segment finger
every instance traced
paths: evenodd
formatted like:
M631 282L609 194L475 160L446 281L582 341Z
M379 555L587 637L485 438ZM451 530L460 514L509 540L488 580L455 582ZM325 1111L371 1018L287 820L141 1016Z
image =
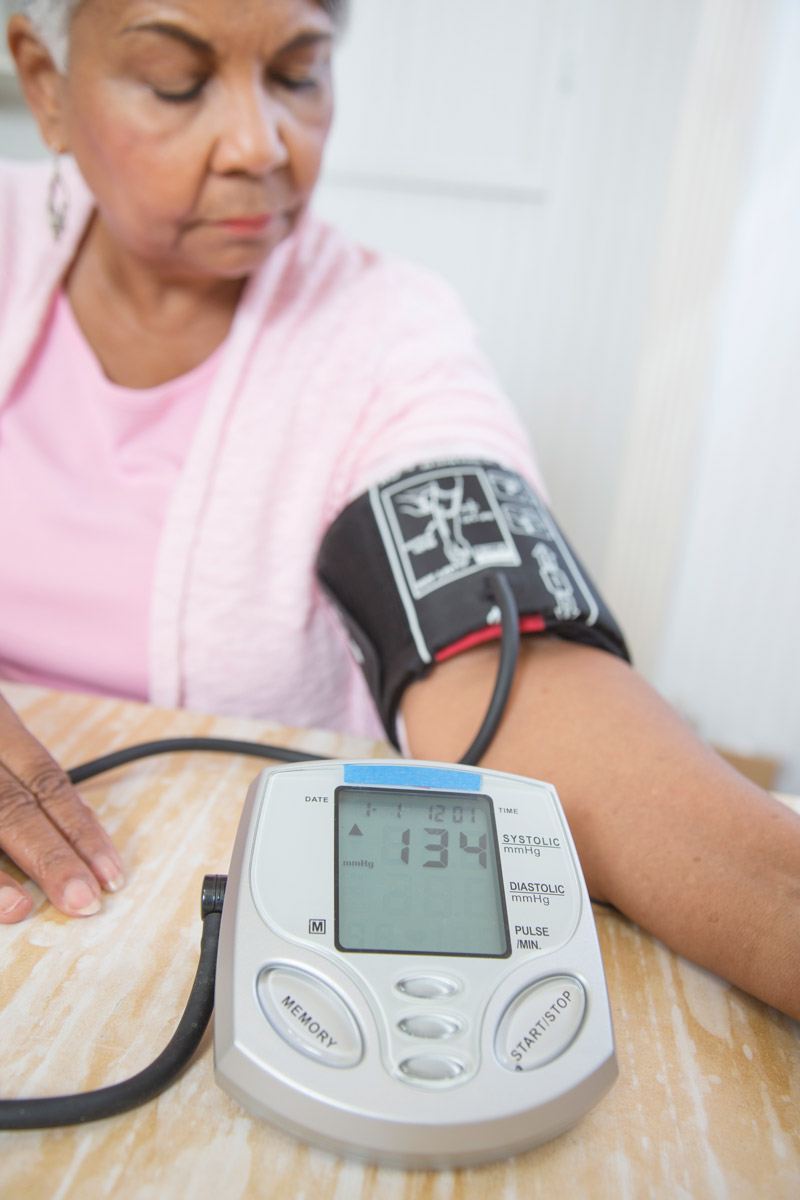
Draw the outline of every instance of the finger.
M70 916L89 916L100 909L100 885L86 864L50 821L30 792L23 788L17 779L0 767L0 846L19 868L36 881L54 905Z
M0 870L0 923L9 924L17 922L25 918L30 912L33 906L33 902L24 889L10 876Z
M22 778L27 789L49 821L88 866L102 886L113 893L125 883L121 860L112 842L93 812L77 793L60 767L44 752L36 754L37 747L27 757Z
M19 785L32 796L52 825L90 869L101 885L110 891L117 891L124 883L124 874L119 854L94 814L71 785L65 773L7 705L0 707L0 746L2 750L2 766ZM6 824L0 808L0 825ZM10 794L13 805L14 788L12 784ZM37 881L48 891L42 880L37 877ZM12 855L21 867L18 858Z

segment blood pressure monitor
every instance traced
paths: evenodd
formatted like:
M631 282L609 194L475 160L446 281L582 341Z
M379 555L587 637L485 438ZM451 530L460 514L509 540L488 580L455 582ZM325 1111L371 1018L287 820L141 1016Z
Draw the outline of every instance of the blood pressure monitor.
M591 907L563 810L551 785L483 769L416 761L309 762L262 771L249 790L235 845L223 909L216 980L215 1072L219 1084L250 1111L325 1149L404 1167L462 1166L516 1153L565 1131L600 1099L618 1072L605 981Z

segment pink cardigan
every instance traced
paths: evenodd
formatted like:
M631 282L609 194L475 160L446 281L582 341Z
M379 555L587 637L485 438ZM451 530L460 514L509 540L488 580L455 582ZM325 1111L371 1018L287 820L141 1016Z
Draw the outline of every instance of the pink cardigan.
M524 431L477 349L472 329L449 287L425 270L363 250L309 214L294 233L275 250L244 293L163 525L150 612L149 698L159 705L252 716L377 736L381 731L370 697L341 630L315 581L313 567L318 545L330 521L349 500L392 471L433 458L472 454L505 462L541 486ZM71 204L66 234L54 244L46 221L45 200L49 166L0 165L0 404L4 403L36 343L56 291L74 255L92 211L92 201L76 171L67 166Z

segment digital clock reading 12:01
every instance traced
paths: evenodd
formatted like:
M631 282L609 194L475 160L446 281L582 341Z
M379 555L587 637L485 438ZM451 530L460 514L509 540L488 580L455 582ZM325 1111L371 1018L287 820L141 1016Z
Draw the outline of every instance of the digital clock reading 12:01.
M341 786L335 792L336 860L336 945L341 951L507 957L510 950L492 805L488 797L476 794L405 791Z

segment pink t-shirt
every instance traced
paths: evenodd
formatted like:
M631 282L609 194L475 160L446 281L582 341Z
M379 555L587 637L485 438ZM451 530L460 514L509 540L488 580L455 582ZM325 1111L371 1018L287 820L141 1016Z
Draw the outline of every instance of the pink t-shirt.
M35 353L0 414L0 678L148 699L149 610L157 546L166 507L220 357L219 350L190 373L153 388L133 389L110 383L82 332L64 293L59 290Z

